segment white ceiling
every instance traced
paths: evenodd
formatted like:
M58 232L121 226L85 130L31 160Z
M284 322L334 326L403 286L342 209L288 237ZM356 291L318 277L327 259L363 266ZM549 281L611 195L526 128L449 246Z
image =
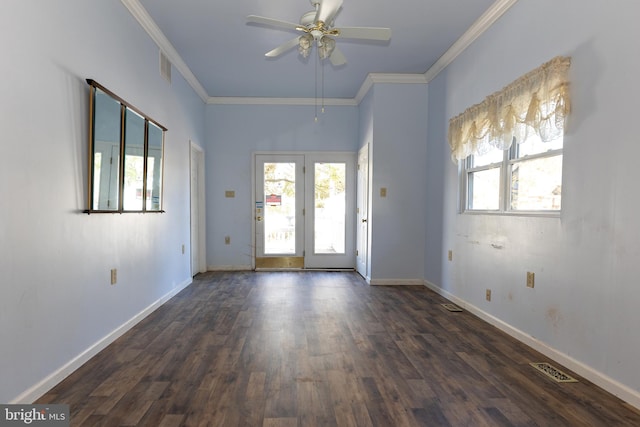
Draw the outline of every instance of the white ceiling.
M295 48L276 59L265 58L264 53L297 36L295 32L247 23L246 16L252 14L298 23L301 15L313 9L309 0L122 0L130 10L137 9L136 15L147 15L147 29L156 27L156 40L165 38L175 50L173 54L174 64L184 74L193 73L190 80L196 79L209 97L313 98L315 94L315 50L308 60L303 60ZM480 17L486 17L486 12L505 0L344 0L342 9L335 21L335 26L389 27L392 31L391 42L368 42L338 39L338 46L347 58L347 65L336 67L324 60L324 97L354 99L369 73L395 73L410 74L425 73Z

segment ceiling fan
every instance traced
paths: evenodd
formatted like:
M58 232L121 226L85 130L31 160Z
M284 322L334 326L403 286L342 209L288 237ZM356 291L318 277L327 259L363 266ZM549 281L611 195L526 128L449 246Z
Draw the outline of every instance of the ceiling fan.
M365 27L350 27L334 28L334 19L342 6L343 0L309 0L315 10L303 14L298 24L271 18L252 15L247 16L247 22L260 24L297 31L303 34L266 53L266 57L277 57L297 46L300 54L304 57L308 57L314 44L316 45L320 59L329 59L334 66L339 66L346 63L346 59L342 52L337 48L335 38L387 41L391 38L391 29L387 28Z

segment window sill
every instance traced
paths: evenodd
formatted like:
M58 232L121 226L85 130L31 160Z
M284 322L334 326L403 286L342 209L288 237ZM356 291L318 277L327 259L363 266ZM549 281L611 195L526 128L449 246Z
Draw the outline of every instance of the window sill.
M165 210L154 211L150 210L146 211L137 211L115 210L94 210L86 209L81 212L87 214L150 214L165 213Z
M480 215L498 216L515 217L528 217L551 218L561 218L561 211L519 211L515 212L497 211L467 210L466 210L460 213L466 215L473 215L471 216Z

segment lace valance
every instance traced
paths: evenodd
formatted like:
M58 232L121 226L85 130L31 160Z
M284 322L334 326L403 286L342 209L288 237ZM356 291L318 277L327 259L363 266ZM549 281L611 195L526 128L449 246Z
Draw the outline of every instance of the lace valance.
M570 110L568 71L570 66L571 59L567 57L557 57L524 75L501 90L489 96L482 102L469 108L461 114L450 120L448 138L452 153L452 160L456 162L474 154L483 154L493 149L507 150L514 140L519 143L525 141L528 135L535 131L543 141L548 142L563 134L566 117Z

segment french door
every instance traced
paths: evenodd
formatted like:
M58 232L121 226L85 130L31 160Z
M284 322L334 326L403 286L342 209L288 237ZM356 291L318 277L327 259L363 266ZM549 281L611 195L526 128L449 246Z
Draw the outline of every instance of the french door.
M355 268L355 234L354 230L355 212L355 166L354 153L306 153L302 154L256 154L255 159L255 244L256 268Z

